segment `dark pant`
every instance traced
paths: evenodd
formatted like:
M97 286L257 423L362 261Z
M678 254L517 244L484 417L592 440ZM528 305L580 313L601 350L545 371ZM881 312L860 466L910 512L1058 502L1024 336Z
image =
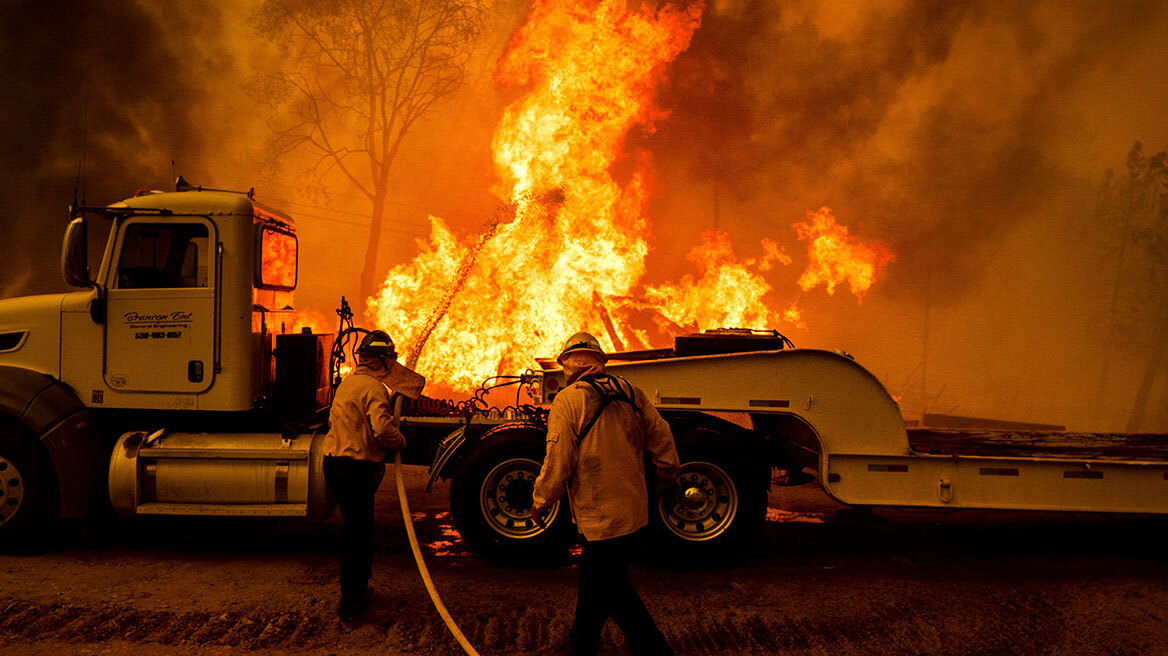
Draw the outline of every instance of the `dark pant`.
M629 535L607 540L584 542L579 563L579 584L575 619L571 630L569 654L575 656L596 655L602 630L608 618L612 618L625 635L630 651L635 655L672 656L673 652L656 626L629 578L629 566L637 544L637 535Z
M384 464L357 460L346 457L325 456L323 466L326 482L340 509L344 525L344 535L340 570L341 604L360 604L364 602L368 583L371 577L373 512L375 493L384 474Z

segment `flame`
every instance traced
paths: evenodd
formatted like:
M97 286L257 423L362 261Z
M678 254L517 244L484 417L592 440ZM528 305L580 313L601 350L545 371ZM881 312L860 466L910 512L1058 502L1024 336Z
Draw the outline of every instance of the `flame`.
M714 327L768 327L804 323L796 298L781 312L766 274L777 265L791 265L792 259L776 241L761 239L759 257L737 258L728 233L708 230L687 257L697 271L674 282L644 283L650 227L643 213L653 166L646 152L627 152L626 137L633 128L648 132L666 116L652 105L653 91L670 62L687 47L700 22L702 3L630 9L627 0L536 0L527 23L516 33L496 72L496 84L524 89L525 94L505 109L491 143L505 207L476 237L461 241L440 217L430 217L431 235L418 243L418 256L391 269L377 295L369 300L369 319L396 337L407 358L420 356L417 366L432 381L457 391L469 391L488 376L521 372L532 365L536 356L555 355L564 337L583 329L594 333L608 351L666 346L669 335ZM822 283L830 294L844 280L858 296L871 285L877 270L892 255L859 242L824 208L795 226L798 238L808 240L809 267L798 282L805 292ZM618 182L611 172L615 163L631 164L631 173Z
M793 225L800 239L808 240L808 267L797 281L800 288L806 291L822 284L829 295L834 294L835 287L846 282L854 295L860 300L874 282L877 270L893 259L893 254L881 246L863 244L850 235L848 227L837 223L831 209L822 206L817 212L807 212L807 220Z
M394 268L371 305L375 321L393 334L419 336L431 318L431 309L445 305L445 319L436 325L419 365L430 377L467 390L489 375L527 369L537 353L555 352L564 336L583 329L596 333L610 350L615 345L596 309L595 301L628 296L644 275L647 224L642 214L649 160L637 153L630 180L622 186L611 176L611 165L622 156L626 134L636 125L649 130L660 113L651 109L652 92L666 64L684 50L699 22L702 5L631 11L624 0L604 0L598 4L545 0L536 2L527 23L517 33L497 69L496 83L527 88L528 93L505 110L493 140L496 164L514 211L514 219L489 226L490 239L470 245L461 244L439 218L431 217L432 233L428 242L420 241L418 258ZM460 266L472 261L464 276L456 276ZM458 294L448 300L451 285L458 286ZM421 344L416 341L409 347L414 354Z
M790 264L791 259L774 241L763 239L764 254L761 258L740 260L735 257L728 232L710 230L702 234L702 243L689 253L688 258L701 272L698 277L686 275L676 284L668 283L646 287L645 300L654 305L674 322L692 329L716 327L743 327L776 325L780 320L765 304L763 297L772 289L760 273L770 270L775 262Z
M308 328L313 333L318 334L337 333L337 318L330 318L324 314L311 309L299 309L292 313L289 319L284 319L288 332L299 333Z

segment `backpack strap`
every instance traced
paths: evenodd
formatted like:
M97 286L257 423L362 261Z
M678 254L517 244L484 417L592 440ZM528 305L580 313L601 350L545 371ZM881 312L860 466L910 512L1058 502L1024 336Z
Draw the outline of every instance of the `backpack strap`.
M597 392L600 398L600 404L597 410L583 427L576 438L577 446L585 438L609 404L619 401L629 404L637 415L640 416L640 410L636 404L632 384L622 378L608 374L581 377L580 381L584 382Z

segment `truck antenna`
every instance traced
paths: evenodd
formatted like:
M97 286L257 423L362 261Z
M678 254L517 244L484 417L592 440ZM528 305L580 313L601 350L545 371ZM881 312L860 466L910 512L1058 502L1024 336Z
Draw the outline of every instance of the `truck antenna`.
M84 101L83 118L83 135L81 153L76 177L73 203L74 207L78 207L78 191L80 187L81 202L80 206L85 206L84 171L86 158L87 140L87 130L88 100L86 97Z

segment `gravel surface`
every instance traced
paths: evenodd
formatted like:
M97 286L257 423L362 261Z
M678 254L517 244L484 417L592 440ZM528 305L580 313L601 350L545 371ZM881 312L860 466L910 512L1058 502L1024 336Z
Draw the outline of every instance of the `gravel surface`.
M882 510L869 514L843 510L815 484L771 490L769 518L757 542L731 559L684 568L663 566L649 553L633 579L678 654L954 655L1027 654L1168 655L1168 518L996 512L922 513ZM0 655L108 654L113 656L255 654L460 654L431 605L410 556L390 474L378 494L373 604L363 623L343 625L335 617L340 521L154 518L66 523L57 549L34 556L0 556ZM482 654L556 654L562 651L574 604L576 570L571 563L548 570L498 567L466 552L449 523L446 485L424 494L425 469L407 467L407 487L434 579L454 617ZM603 654L626 654L621 634L609 623Z

